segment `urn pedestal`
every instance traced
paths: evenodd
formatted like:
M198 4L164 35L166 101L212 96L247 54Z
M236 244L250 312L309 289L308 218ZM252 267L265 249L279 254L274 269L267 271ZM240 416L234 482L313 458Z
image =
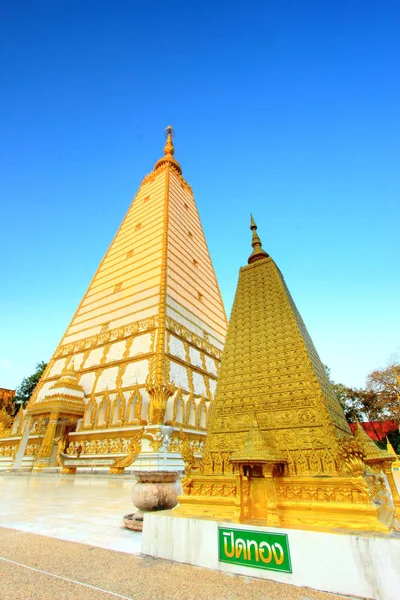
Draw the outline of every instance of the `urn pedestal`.
M182 489L179 479L181 473L178 471L135 471L134 474L136 481L132 490L132 500L134 505L138 510L137 512L124 516L124 523L127 528L138 531L142 531L143 525L143 516L144 512L149 512L173 509L177 504L177 497L182 493Z

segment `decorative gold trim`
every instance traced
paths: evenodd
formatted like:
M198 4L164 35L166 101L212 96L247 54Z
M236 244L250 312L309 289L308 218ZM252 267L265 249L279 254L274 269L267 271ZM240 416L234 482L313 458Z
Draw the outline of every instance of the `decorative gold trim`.
M137 306L138 302L131 303L115 309L102 312L95 316L89 317L88 319L84 319L72 325L71 324L71 328L80 326L81 324L90 322L96 319L104 319L106 316L109 321L115 320L116 321L121 318L142 312L147 309L142 308L128 313L122 317L111 317L112 313L115 313L127 307L132 306L132 307ZM83 331L101 326L101 323L95 323L89 327L85 327L76 331L71 332L67 337L73 336ZM159 297L159 293L157 293L145 298L139 301L141 302L155 298ZM149 307L157 306L158 302L156 303Z
M179 339L183 341L183 343L187 342L196 349L206 354L211 358L216 359L220 362L222 355L222 351L205 339L205 337L202 338L194 333L189 329L172 318L173 317L167 316L167 330ZM205 368L205 372L211 376L214 374L208 372ZM190 359L188 359L188 363L190 363ZM173 355L170 352L171 358Z
M165 362L166 321L167 269L168 233L168 228L169 190L170 174L169 169L166 169L164 187L164 208L163 215L164 221L163 226L162 249L162 263L160 287L160 298L159 315L156 348L155 381L153 382L157 385L162 385L167 382L167 378Z

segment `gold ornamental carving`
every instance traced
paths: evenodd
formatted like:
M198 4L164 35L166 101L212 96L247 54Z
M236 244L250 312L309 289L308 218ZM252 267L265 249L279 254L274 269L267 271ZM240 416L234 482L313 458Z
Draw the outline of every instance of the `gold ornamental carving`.
M166 384L162 383L158 384L152 384L149 382L146 388L150 398L148 423L152 425L159 425L164 424L165 413L167 401L174 393L176 389L173 383Z
M127 446L128 454L120 458L116 459L114 463L109 470L110 474L123 474L126 468L132 465L132 464L138 457L140 453L141 449L141 444L144 432L143 428L140 433L135 437L130 439Z
M69 445L65 452L66 455L71 456L76 456L80 446L82 455L94 455L115 454L122 453L126 454L129 450L132 437L123 437L109 437L94 439L70 439ZM138 436L132 436L136 438Z
M9 440L2 440L0 443L0 456L5 457L14 457L17 451L19 443L19 440L14 441L16 442Z
M154 433L150 431L146 431L144 435L144 438L148 440L150 444L151 449L155 452L159 452L161 449L163 445L164 440L164 436L162 435L160 430L159 430L154 432Z
M50 414L49 420L43 440L38 454L38 459L50 458L53 447L55 434L59 415L58 411Z

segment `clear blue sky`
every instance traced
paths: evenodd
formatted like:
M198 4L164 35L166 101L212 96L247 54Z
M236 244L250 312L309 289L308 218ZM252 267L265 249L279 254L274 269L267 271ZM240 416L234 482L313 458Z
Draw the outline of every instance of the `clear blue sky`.
M0 387L16 387L23 376L30 374L39 360L49 360L143 178L163 152L163 130L170 122L175 128L176 157L193 188L228 314L236 286L238 268L245 263L250 250L249 211L255 215L263 245L279 265L323 361L330 366L334 380L361 387L369 370L383 365L400 347L399 207L400 83L399 1L313 1L185 2L18 1L2 3L0 26L1 54L0 110L1 138Z

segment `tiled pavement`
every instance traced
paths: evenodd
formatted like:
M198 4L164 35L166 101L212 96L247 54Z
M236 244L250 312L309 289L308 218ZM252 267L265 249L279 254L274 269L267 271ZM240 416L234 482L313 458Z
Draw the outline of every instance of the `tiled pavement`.
M126 530L123 526L122 516L134 511L131 499L133 477L70 476L55 475L40 475L22 476L0 475L0 526L10 527L22 531L44 535L61 539L85 543L104 548L132 553L141 553L141 534Z

